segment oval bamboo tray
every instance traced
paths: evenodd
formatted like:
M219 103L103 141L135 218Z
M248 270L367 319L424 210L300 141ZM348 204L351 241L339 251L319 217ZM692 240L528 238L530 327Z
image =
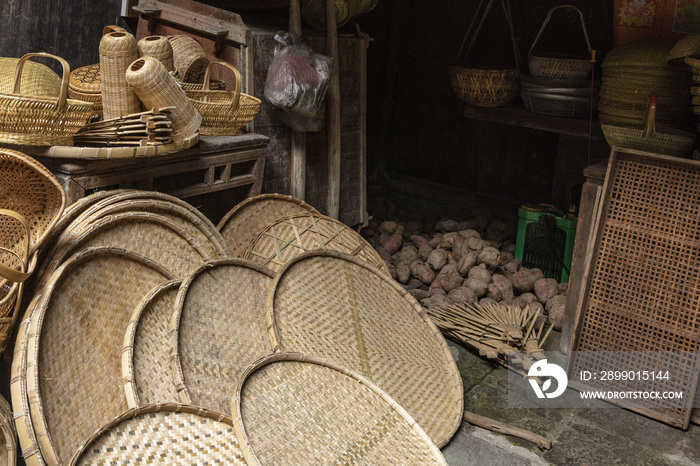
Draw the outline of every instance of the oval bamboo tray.
M385 263L374 248L357 232L341 222L319 214L307 213L284 217L269 224L257 233L244 252L243 258L252 261L269 268L276 272L280 271L286 263L303 252L323 249L337 251L358 257L387 275L389 271Z
M367 263L354 257L332 251L318 251L298 256L279 272L268 301L268 319L271 337L276 351L293 351L327 358L367 377L390 395L411 414L439 447L445 445L460 426L463 412L462 380L443 336L427 316L421 306L396 282Z
M273 348L267 336L266 301L273 279L272 271L240 259L232 259L208 263L185 280L180 288L170 326L171 370L182 402L196 405L224 412L228 412L238 376L251 364L261 357L272 353Z
M178 404L157 404L129 410L99 429L88 441L81 445L71 460L70 465L121 464L149 464L155 462L167 464L224 464L238 466L245 466L242 453L238 445L230 416L197 407Z
M85 250L73 256L52 275L31 318L27 347L27 373L26 382L30 413L43 458L49 465L69 462L78 445L82 444L99 428L128 409L124 395L121 377L121 352L124 335L133 309L152 288L172 279L168 272L157 264L127 251L106 247Z
M237 385L231 408L235 432L248 465L336 464L388 464L447 465L440 451L416 422L396 401L365 377L322 358L291 353L281 353L263 358L245 371ZM288 444L291 448L279 448Z
M153 403L177 402L178 396L170 367L167 363L170 352L168 339L169 323L172 317L178 290L182 282L181 280L174 280L157 287L150 292L135 309L127 328L124 338L121 363L122 377L127 404L131 408Z
M281 218L289 215L309 213L320 214L314 207L301 200L288 195L276 194L262 194L245 199L236 205L224 215L217 225L218 229L229 247L234 257L241 257L250 242L263 227Z

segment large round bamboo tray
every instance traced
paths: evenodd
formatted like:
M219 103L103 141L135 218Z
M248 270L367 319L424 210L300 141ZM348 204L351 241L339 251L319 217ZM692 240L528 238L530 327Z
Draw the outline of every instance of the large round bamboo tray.
M170 326L170 340L172 372L180 397L180 401L228 413L237 378L247 367L261 357L272 353L273 348L267 334L266 301L274 276L272 271L240 259L232 259L208 263L185 280L180 288Z
M55 98L59 96L61 88L61 78L50 68L42 63L27 61L24 66L22 77L20 84L20 90L24 95L29 95ZM9 94L13 92L14 82L14 70L20 58L4 57L0 57L0 93L5 94Z
M373 247L357 232L341 222L319 214L307 213L284 217L272 222L260 230L251 241L243 254L243 258L252 261L269 268L276 272L281 270L285 264L303 252L318 250L330 250L342 252L360 258L387 275L389 271L384 261Z
M129 409L147 404L171 402L177 402L178 396L170 367L167 363L170 354L169 347L169 323L172 316L177 295L181 280L173 280L155 288L147 295L135 309L128 324L123 343L121 366L124 391Z
M15 465L17 460L17 436L14 424L14 419L12 409L9 403L4 397L0 396L0 445L2 448L0 451L0 464L10 466Z
M15 78L12 93L0 94L0 142L11 144L44 145L72 145L73 136L91 117L94 103L68 99L68 89L70 69L68 64L63 58L45 53L29 53L21 57L17 63L15 70ZM63 70L60 93L57 97L47 97L39 95L32 95L20 90L20 86L26 61L32 57L46 57L55 59L61 63Z
M81 446L70 461L70 465L123 464L149 464L155 462L166 464L223 464L237 466L246 466L233 429L230 416L189 405L173 404L156 404L129 410L99 429Z
M386 464L443 465L447 464L439 449L411 415L385 392L363 376L325 359L301 354L283 353L265 357L246 370L238 382L231 408L235 432L248 465L333 464Z
M460 426L463 408L462 380L443 336L426 315L421 306L396 282L367 263L354 257L332 251L319 251L300 255L279 272L268 301L270 334L276 351L293 351L328 358L369 378L392 397L411 414L439 447L445 445Z
M289 215L309 213L320 214L315 208L303 201L288 195L276 194L262 194L245 199L236 205L224 215L217 225L217 228L221 233L234 257L241 257L250 242L263 227L281 218Z
M113 159L121 159L162 156L184 150L194 146L199 140L199 132L194 134L179 141L175 141L171 143L143 146L115 146L93 147L63 146L59 145L46 147L35 146L35 148L27 147L19 145L19 149L32 155L54 158L61 158L90 160Z
M150 290L172 278L167 271L155 263L128 251L106 247L88 249L74 255L52 275L31 318L27 347L27 393L33 425L43 458L49 464L64 464L70 460L77 446L82 444L99 428L128 409L124 395L121 377L121 352L124 335L133 310Z

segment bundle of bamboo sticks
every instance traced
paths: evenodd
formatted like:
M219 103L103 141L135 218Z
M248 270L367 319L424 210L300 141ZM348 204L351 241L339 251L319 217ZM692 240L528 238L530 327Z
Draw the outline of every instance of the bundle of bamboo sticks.
M514 365L527 370L538 360L545 358L543 347L553 328L551 324L545 331L545 322L541 318L539 326L536 326L540 312L539 308L533 312L528 306L524 309L500 303L499 304L483 306L476 304L466 306L458 304L428 309L428 315L443 334L462 342L478 351L480 355L498 362L508 367Z
M89 123L79 130L74 136L74 144L79 145L120 146L135 145L139 146L164 144L172 142L171 134L172 130L169 114L174 107L167 107L126 115L115 118Z

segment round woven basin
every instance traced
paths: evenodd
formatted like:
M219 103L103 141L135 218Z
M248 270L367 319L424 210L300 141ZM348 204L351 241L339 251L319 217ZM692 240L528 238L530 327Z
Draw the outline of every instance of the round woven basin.
M341 464L362 464L383 465L387 464L442 465L447 464L436 446L408 413L378 387L365 378L324 359L298 354L283 353L267 357L257 362L242 375L231 407L235 431L248 465Z
M463 408L462 380L444 338L417 303L399 284L364 261L344 254L327 251L318 251L299 256L279 273L269 299L270 332L276 350L298 352L327 358L370 379L406 409L439 447L446 444L461 423Z
M519 85L519 72L514 69L498 70L470 68L451 66L449 69L451 85L457 97L463 102L469 105L483 107L500 107L510 105L518 95Z
M87 249L74 255L51 276L31 317L27 346L27 395L33 424L43 457L48 464L67 463L77 448L98 429L128 409L124 394L121 373L121 357L123 339L134 308L155 287L171 279L169 272L154 262L130 252L116 248L103 247Z
M157 287L148 294L135 309L129 322L124 339L121 364L125 396L129 407L133 408L142 405L178 401L177 392L168 360L170 354L169 347L169 324L173 314L174 306L181 280L174 280Z
M273 280L273 273L267 269L240 259L232 259L209 263L193 273L181 286L170 326L170 341L172 370L181 401L228 413L238 377L251 363L272 352L272 345L267 334L266 302Z
M260 194L246 199L235 206L221 219L217 226L229 247L234 257L242 257L245 250L256 234L267 225L283 217L299 214L310 213L320 214L317 210L305 202L288 195L274 194Z
M341 222L319 214L309 213L284 217L269 224L257 233L251 241L243 254L243 258L261 264L277 272L283 268L285 264L303 252L319 250L332 250L358 257L384 273L389 274L386 264L373 247L357 232Z
M76 453L71 461L70 465L125 464L220 464L246 466L231 425L231 420L229 416L193 406L174 404L160 404L146 406L127 411L97 431Z

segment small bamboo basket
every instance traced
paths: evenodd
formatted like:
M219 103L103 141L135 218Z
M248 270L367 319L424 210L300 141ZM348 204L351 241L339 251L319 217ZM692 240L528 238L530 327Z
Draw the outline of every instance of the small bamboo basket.
M88 102L68 99L68 91L70 68L65 60L57 56L41 52L27 54L20 58L15 67L13 90L11 94L0 93L0 142L15 144L38 145L73 145L72 137L89 119L94 111L92 102ZM63 70L60 92L57 98L21 94L21 83L25 62L32 57L47 57L55 59L61 63Z
M179 77L183 82L194 83L202 83L204 72L209 61L205 52L200 44L192 37L184 35L176 35L169 38L173 52L173 60L175 68L177 68Z
M103 115L104 119L116 118L141 111L141 102L125 80L125 73L130 64L138 58L138 49L136 40L131 34L124 32L111 32L102 37L99 48Z
M100 66L99 63L81 67L74 70L70 73L68 92L69 97L78 100L93 102L94 106L94 115L101 117L102 113L102 103L101 80Z
M256 116L260 109L261 101L254 97L241 92L241 76L236 68L225 62L210 62L205 71L203 89L199 91L187 91L187 95L194 106L202 116L202 124L199 132L204 135L238 135L243 133L247 124ZM235 91L210 91L210 73L213 65L218 65L226 67L234 73L236 80Z
M139 40L137 44L140 56L150 56L159 60L169 72L174 71L173 52L172 46L169 40L164 36L153 35L145 37Z
M580 10L572 5L561 5L551 9L548 14L530 48L528 56L530 72L533 76L541 76L555 78L585 79L590 75L591 69L592 51L586 28L584 17ZM588 56L565 56L556 54L540 53L532 52L555 11L566 8L575 10L578 13L588 51Z

